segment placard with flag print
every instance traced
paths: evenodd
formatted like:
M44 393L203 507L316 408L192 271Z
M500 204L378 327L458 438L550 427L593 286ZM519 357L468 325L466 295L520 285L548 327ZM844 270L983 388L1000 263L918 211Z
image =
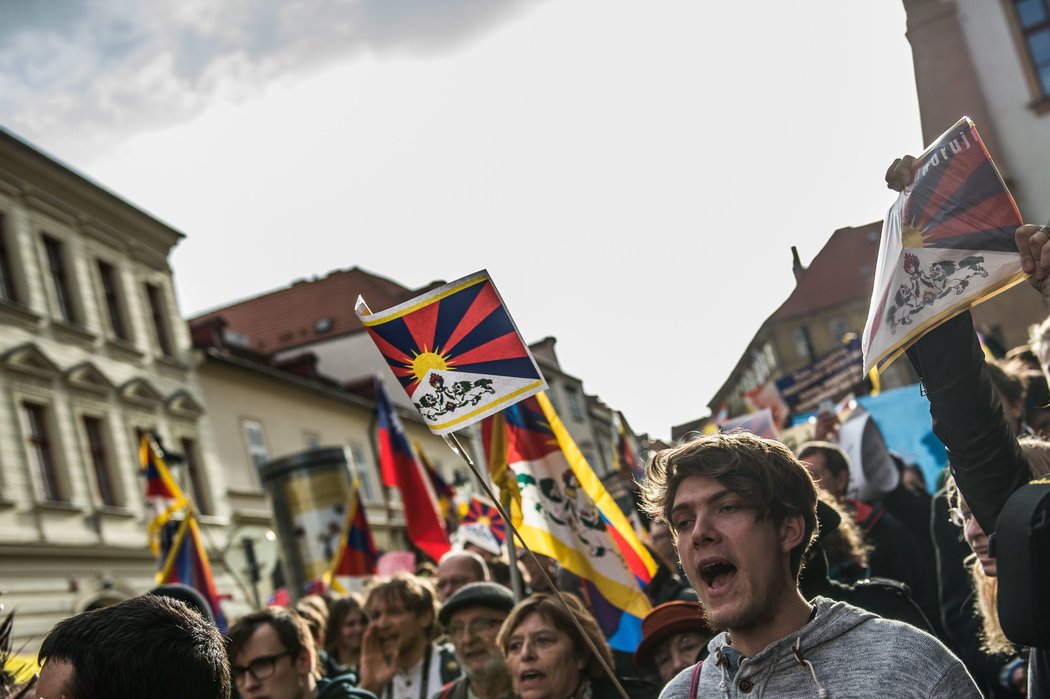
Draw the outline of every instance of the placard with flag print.
M546 383L487 272L482 270L384 311L369 314L363 299L359 298L356 309L361 321L431 431L440 435L464 428L514 403L545 389Z
M970 119L964 117L914 160L912 184L901 192L885 219L870 308L862 341L865 373L875 368L880 372L931 328L1024 279L1013 235L1022 220L1015 202Z

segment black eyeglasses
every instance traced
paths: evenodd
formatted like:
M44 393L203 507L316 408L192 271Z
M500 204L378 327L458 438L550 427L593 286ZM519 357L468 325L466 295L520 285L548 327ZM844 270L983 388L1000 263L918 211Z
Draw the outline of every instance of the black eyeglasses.
M503 622L502 620L487 618L480 618L472 620L469 624L456 624L449 626L446 630L449 638L456 639L461 637L468 632L473 635L480 635L493 629L500 626Z
M243 683L246 676L249 672L258 682L264 680L270 677L274 674L276 661L282 657L295 655L292 651L287 651L273 655L259 657L251 661L248 665L243 667L234 665L231 666L231 672L234 682L239 685Z

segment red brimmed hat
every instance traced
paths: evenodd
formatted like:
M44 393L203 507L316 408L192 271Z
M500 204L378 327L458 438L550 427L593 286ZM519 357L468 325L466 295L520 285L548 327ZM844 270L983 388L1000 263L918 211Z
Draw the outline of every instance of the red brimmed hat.
M677 633L692 631L711 635L711 630L703 619L699 602L679 601L672 601L657 606L650 611L642 621L642 639L634 654L635 663L639 668L651 672L657 671L652 657L656 646L662 641Z

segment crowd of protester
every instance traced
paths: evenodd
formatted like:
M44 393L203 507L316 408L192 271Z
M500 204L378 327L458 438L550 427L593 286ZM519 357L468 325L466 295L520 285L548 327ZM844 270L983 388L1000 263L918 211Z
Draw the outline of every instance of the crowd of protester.
M297 699L582 699L618 696L632 699L758 696L1037 697L1049 693L1046 649L1022 649L1004 633L997 612L997 562L988 540L1007 496L1031 477L1050 474L1050 395L1045 374L1050 354L1050 319L1033 327L1031 344L1010 351L1004 359L986 361L967 312L926 334L907 354L929 394L934 431L947 446L951 463L931 490L919 469L892 452L892 443L870 463L854 464L841 444L837 417L823 412L813 425L813 438L793 452L780 443L743 433L699 436L651 456L640 493L657 573L646 591L653 608L642 622L642 638L633 654L613 653L579 584L551 558L526 555L515 562L525 594L518 600L511 591L510 561L467 545L416 571L372 580L358 593L308 595L287 608L268 607L237 618L223 637L206 602L193 589L175 585L61 621L49 632L40 649L41 674L26 686L2 677L4 697L91 699L106 697ZM1050 228L1024 225L1016 234L1023 267L1040 293L1050 272ZM893 487L861 499L855 477L891 465ZM911 163L905 158L886 175L893 187L906 186Z

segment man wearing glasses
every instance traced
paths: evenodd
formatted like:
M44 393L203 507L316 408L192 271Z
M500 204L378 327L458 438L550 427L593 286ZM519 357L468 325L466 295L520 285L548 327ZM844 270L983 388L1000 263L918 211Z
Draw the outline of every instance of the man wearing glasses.
M241 617L228 632L228 651L235 688L243 699L376 699L370 692L354 688L354 675L346 675L332 679L317 679L315 646L306 621L289 609L270 607Z
M465 676L442 687L439 699L508 699L512 696L511 679L504 656L495 641L501 625L514 605L514 597L506 587L494 583L480 582L466 585L454 593L444 604L439 613L439 619L453 644L457 656L465 672Z

